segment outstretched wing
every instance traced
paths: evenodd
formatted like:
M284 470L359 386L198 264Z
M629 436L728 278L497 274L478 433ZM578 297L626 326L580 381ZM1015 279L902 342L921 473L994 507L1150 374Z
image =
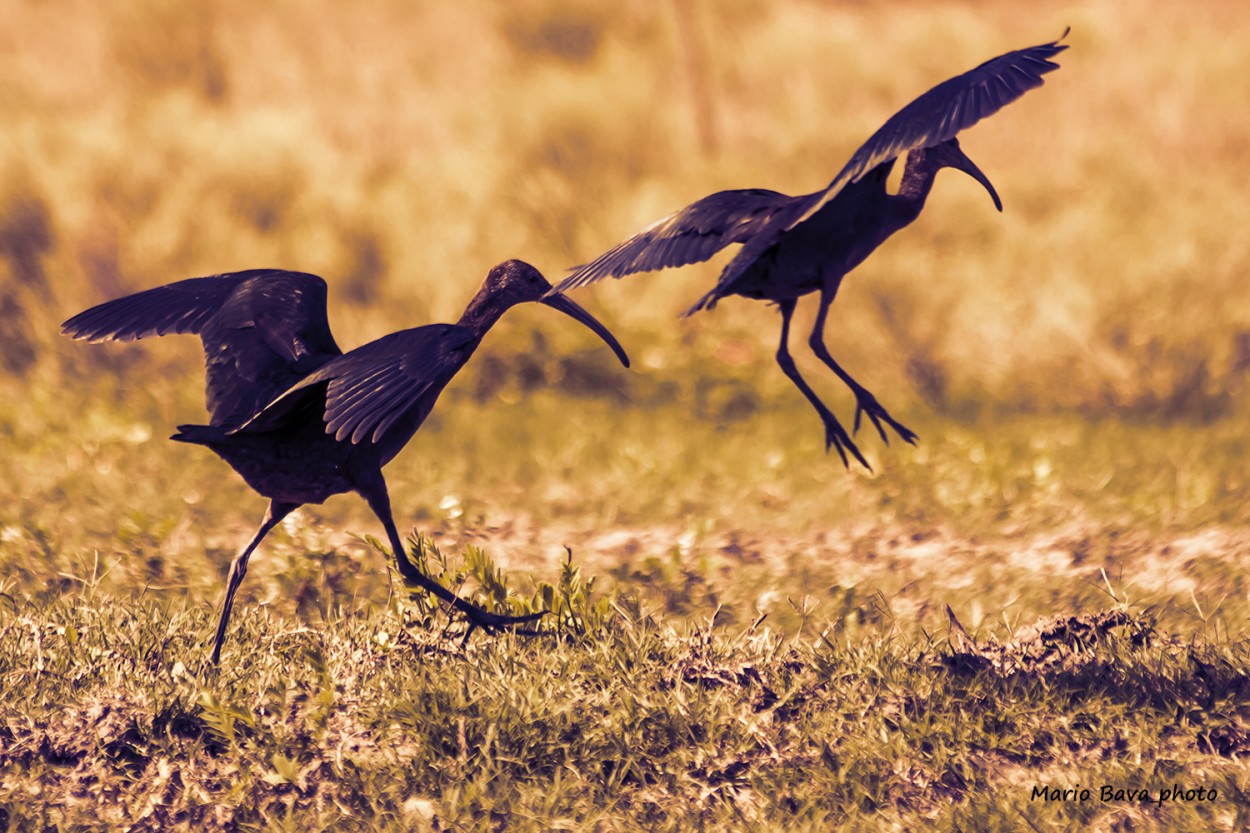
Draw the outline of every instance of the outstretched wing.
M909 150L938 145L1018 99L1026 92L1043 84L1043 75L1059 68L1058 64L1048 60L1069 47L1060 43L1062 37L1057 41L1010 52L992 59L963 74L941 83L920 96L894 115L859 148L830 184L789 227L804 221L831 200L850 182L857 181L869 171Z
M564 292L602 279L702 261L733 242L746 244L722 274L716 289L703 298L690 312L713 305L720 289L729 286L787 231L813 215L852 182L911 149L939 145L1043 83L1041 76L1059 67L1049 59L1068 47L1058 41L1004 54L931 89L891 117L853 156L825 190L795 198L766 190L726 191L711 195L654 224L590 262L578 268L553 291Z
M130 341L147 337L181 333L199 335L204 345L207 374L206 398L212 426L239 425L269 401L330 358L341 354L330 330L326 313L326 283L316 275L278 270L253 270L208 277L194 278L151 289L96 306L64 322L63 334L96 342L113 340Z
M939 84L913 101L893 116L860 147L825 190L795 198L760 232L752 236L722 272L715 287L698 301L685 315L713 307L718 299L729 293L736 280L788 232L814 215L851 185L909 150L939 145L1022 96L1027 91L1043 84L1043 75L1060 67L1050 59L1068 47L1057 41L1007 53L987 61L970 71Z
M252 273L243 272L232 274L188 279L134 294L98 305L74 316L62 324L61 333L70 337L95 343L105 341L129 341L155 336L185 333L199 335L208 319L219 311L226 300Z
M286 424L288 417L313 402L323 402L326 431L341 440L379 442L400 419L413 432L429 413L438 394L476 348L477 338L471 330L457 325L437 324L396 332L330 360L276 398L235 432L255 433L273 430Z
M619 278L625 275L705 261L730 244L744 242L769 224L773 217L792 203L794 198L772 191L760 189L721 191L706 197L655 223L588 263L575 268L572 274L557 286L553 292L560 293L590 284L608 276Z

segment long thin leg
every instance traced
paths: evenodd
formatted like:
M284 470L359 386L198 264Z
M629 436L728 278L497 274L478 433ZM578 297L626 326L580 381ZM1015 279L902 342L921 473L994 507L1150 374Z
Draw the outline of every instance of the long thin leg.
M917 435L897 421L880 405L873 394L854 380L831 356L824 341L824 333L827 314L841 283L840 279L831 284L827 282L821 292L820 303L814 326L809 339L810 348L854 393L857 403L852 432L857 433L861 423L861 415L866 414L886 444L890 441L882 425L885 421L904 441L914 445Z
M233 560L230 567L227 590L219 620L214 645L211 656L211 663L217 666L224 641L235 594L247 572L248 561L252 553L269 531L291 512L298 508L300 504L271 501L256 533L247 545Z
M838 420L812 390L799 373L788 348L790 325L795 306L796 300L791 299L777 302L782 315L782 330L776 360L783 371L806 397L821 417L826 430L826 449L836 448L845 466L849 466L847 451L866 468L871 471L871 467Z
M481 627L488 632L533 621L546 615L546 611L522 616L510 616L492 613L460 597L423 573L408 558L405 547L394 523L389 497L384 481L380 474L366 486L357 488L383 525L396 558L398 568L405 580L428 591L466 615L470 622L470 632L477 627Z

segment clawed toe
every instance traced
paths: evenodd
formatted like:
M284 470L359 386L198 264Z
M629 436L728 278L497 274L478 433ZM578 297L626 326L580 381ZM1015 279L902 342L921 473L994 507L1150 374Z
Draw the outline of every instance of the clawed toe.
M826 452L831 448L836 449L845 467L850 468L848 454L868 470L872 472L872 468L848 434L838 421L831 417L825 417L826 437Z
M858 434L863 415L867 416L885 444L889 445L889 437L882 423L894 430L903 441L914 446L918 437L914 432L894 419L890 415L880 404L870 392L864 391L857 393L857 401L852 433Z
M479 627L491 631L512 628L537 620L547 615L550 611L545 611L517 616L497 614L482 611L470 616L470 621Z
M547 615L550 611L545 611L517 616L491 613L480 608L463 610L469 621L469 628L464 638L465 643L473 631L479 628L491 635L504 630L510 630L518 635L531 636L543 635L544 631L518 627L537 620Z

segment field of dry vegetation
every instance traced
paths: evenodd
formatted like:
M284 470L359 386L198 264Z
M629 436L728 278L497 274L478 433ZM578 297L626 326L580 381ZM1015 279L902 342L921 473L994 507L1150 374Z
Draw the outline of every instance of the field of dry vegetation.
M0 829L487 829L1219 829L1250 823L1250 678L1246 624L1250 609L1250 233L1250 19L1239 0L835 3L818 0L516 0L317 2L9 0L0 9L0 704ZM208 451L164 442L174 425L203 415L202 352L189 337L90 347L58 336L60 321L97 302L176 279L264 266L315 272L330 282L330 322L345 349L399 328L455 319L494 262L520 257L555 279L650 222L714 190L752 186L802 194L823 186L883 119L928 87L1002 52L1055 39L1070 25L1069 48L1043 86L960 138L1003 197L1002 215L969 177L941 174L924 213L848 278L830 317L832 353L922 438L916 448L859 435L874 472L847 470L824 452L819 421L773 363L778 314L734 298L686 321L677 317L712 284L723 261L600 284L575 296L613 329L635 361L627 373L584 331L532 304L504 317L387 474L399 527L428 535L447 556L446 580L489 595L496 564L520 608L562 598L557 638L458 641L428 607L403 600L370 536L381 532L360 499L342 496L289 518L253 558L220 677L203 667L228 560L258 522L265 503ZM814 361L802 370L846 419L854 403ZM1217 800L1163 803L1159 793L1176 785L1217 790ZM1036 786L1093 788L1091 800L1034 798ZM1148 790L1152 801L1098 800L1106 785Z

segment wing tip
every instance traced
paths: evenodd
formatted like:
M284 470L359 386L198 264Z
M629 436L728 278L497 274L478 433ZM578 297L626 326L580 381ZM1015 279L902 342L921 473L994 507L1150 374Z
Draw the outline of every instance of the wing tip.
M1071 45L1063 42L1071 33L1071 26L1067 25L1060 37L1053 41L1030 48L1024 51L1031 52L1044 52L1043 59L1052 57L1069 48ZM1059 64L1055 64L1053 68L1058 68Z
M61 335L77 341L83 341L94 344L109 342L128 342L137 340L143 337L143 334L111 331L106 328L84 324L77 324L73 323L75 319L70 319L62 324L59 331Z

